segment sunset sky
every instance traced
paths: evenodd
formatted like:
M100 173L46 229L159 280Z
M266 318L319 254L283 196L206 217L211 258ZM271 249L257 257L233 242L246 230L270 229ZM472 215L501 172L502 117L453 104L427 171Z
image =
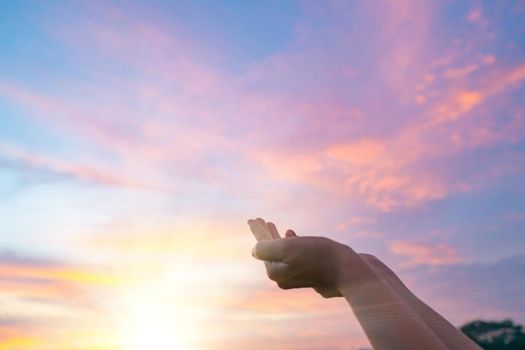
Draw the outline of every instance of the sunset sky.
M416 294L457 326L477 318L525 322L525 1L209 1L0 1L0 350L144 350L148 349L213 350L347 350L370 346L343 298L325 300L310 290L281 291L266 277L264 265L250 257L254 241L245 220L259 216L302 235L323 235L377 256L394 269Z

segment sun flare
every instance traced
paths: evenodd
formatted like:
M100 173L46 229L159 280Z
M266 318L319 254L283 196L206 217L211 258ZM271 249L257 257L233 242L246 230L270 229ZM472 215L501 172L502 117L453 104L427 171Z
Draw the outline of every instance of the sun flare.
M156 287L146 288L140 292L133 295L127 303L128 312L122 321L124 325L123 330L124 345L124 350L147 350L151 349L162 350L193 350L189 337L191 335L189 326L175 297L176 294L169 288L157 285Z

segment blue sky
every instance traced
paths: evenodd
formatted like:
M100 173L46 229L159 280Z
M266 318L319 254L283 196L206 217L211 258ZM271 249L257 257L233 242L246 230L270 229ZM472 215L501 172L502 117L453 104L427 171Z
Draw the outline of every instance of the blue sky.
M307 290L290 297L264 281L262 268L249 257L253 243L245 219L260 216L305 235L325 235L380 257L405 279L418 295L457 325L480 317L494 319L509 317L525 323L522 297L525 285L516 277L523 268L525 209L524 163L525 139L525 60L524 5L521 1L436 3L408 1L375 3L290 1L102 2L0 1L0 272L0 305L10 305L0 317L0 340L13 349L95 348L131 350L125 336L138 326L127 323L139 309L184 330L189 336L171 341L186 349L258 348L254 338L269 349L316 347L327 349L367 346L367 341L347 309L336 301L325 303ZM159 314L155 299L179 316ZM287 329L305 334L296 340ZM311 307L306 315L300 305ZM198 329L210 330L204 337Z

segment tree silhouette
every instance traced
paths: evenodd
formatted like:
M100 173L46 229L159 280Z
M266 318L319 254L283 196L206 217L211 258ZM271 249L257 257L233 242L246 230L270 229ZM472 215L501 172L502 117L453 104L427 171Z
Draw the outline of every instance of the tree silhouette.
M484 349L487 350L525 350L525 335L522 325L514 324L513 320L505 320L500 322L492 321L485 321L477 320L468 323L460 327L460 330Z

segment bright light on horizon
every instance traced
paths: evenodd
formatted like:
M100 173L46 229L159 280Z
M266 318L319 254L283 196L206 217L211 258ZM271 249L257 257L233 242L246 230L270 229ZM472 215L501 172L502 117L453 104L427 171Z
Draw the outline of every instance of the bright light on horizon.
M525 325L525 280L514 278L525 271L525 26L525 1L462 1L274 1L28 1L0 1L0 350L227 350L232 349L279 350L371 348L368 339L343 299L323 300L312 290L282 291L266 278L264 265L249 254L255 241L245 220L259 216L274 222L281 233L291 228L301 236L325 236L383 260L423 300L456 326L478 319L510 319Z
M139 293L134 292L125 305L129 312L122 315L122 322L124 326L122 332L124 350L147 350L151 349L162 350L194 350L191 344L191 336L192 331L182 312L178 312L180 308L178 304L175 291L167 286L162 284L157 284L144 287Z

